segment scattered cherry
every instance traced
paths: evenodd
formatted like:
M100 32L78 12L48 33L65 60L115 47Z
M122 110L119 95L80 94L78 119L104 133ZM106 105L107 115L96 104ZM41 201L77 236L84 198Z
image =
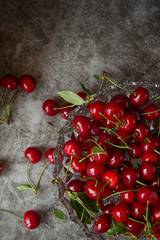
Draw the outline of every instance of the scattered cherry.
M34 229L38 227L40 225L41 221L41 217L38 212L37 212L33 210L29 210L25 212L24 217L24 224L26 228L30 229Z
M30 162L34 164L39 162L42 156L42 154L40 150L35 147L29 147L25 150L24 154L25 158Z
M21 76L19 80L20 85L25 92L30 93L34 91L36 87L36 81L34 77L30 75L26 74L26 75Z

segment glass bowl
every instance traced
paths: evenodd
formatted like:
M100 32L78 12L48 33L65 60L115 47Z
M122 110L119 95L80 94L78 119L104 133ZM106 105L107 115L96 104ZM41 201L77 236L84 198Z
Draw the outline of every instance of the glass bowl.
M66 184L78 174L69 169L66 178L62 181L57 183L57 186L59 195L59 199L68 212L69 219L80 226L80 227L85 233L88 239L98 240L113 239L127 239L119 235L111 237L105 234L101 234L97 233L94 229L93 224L88 225L84 228L82 224L75 214L72 208L71 208L68 196L65 192ZM67 140L71 139L73 132L64 134L60 134L54 153L55 161L55 165L53 175L53 179L61 179L63 176L68 166L69 165L65 163L67 158L68 157L64 156L63 149L64 144ZM118 94L124 94L128 96L129 94L123 90L116 86L112 84L106 80L101 91L98 92L92 95L96 100L100 100L106 103L110 100L113 95ZM138 86L146 87L150 94L150 98L157 97L158 93L158 89L160 85L159 83L154 83L153 81L141 82L135 83L137 82L124 81L126 82L119 83L120 86L125 88L133 92ZM82 115L86 116L91 117L88 110L87 103L77 107L70 112L70 115L64 126L60 130L60 132L65 132L73 128L72 123L75 116ZM115 198L108 199L108 203L114 203ZM140 239L146 239L146 237L140 236ZM63 156L63 162L61 159ZM117 203L117 198L116 201Z

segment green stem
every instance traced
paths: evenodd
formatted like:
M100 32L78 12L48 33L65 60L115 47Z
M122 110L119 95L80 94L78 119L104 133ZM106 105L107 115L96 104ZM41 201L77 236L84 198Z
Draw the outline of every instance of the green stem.
M95 180L96 181L95 186L96 188L98 184L98 179L97 179L93 177L85 177L83 179L87 180L85 179L89 180L92 179L90 180Z
M54 132L58 134L64 134L69 133L79 128L77 127L67 131L62 132L58 132L56 129L54 129L53 125L54 127L53 123L49 122L48 123L51 127Z
M160 109L150 112L142 113L140 114L143 115L155 113L160 111Z
M29 172L28 174L29 170L28 172L29 164L29 160L27 163L26 172L27 180L29 184L33 191L34 191L35 195L37 194L37 190L38 189L34 188L29 179Z
M105 152L95 152L97 153L93 153L89 154L86 156L80 159L79 162L80 163L86 159L86 158L99 154L105 154Z
M135 93L129 90L118 85L118 83L113 79L107 76L105 76L106 79L114 85L119 88L130 93L135 95Z
M143 186L149 186L137 180L136 181L137 183Z
M2 210L0 210L0 212L2 212L7 213L16 217L22 220L24 219L8 211Z
M114 122L106 117L102 112L99 112L99 115L103 116L106 120L116 125L116 122Z
M91 141L97 145L103 152L105 151L99 143L92 139L87 139L85 142Z
M73 107L78 105L73 104L71 105L70 105L62 107L56 108L55 106L54 110L59 110L69 108L73 108Z
M48 166L49 162L47 162L43 168L41 172L36 186L36 190L37 190L42 176L44 171L47 166Z
M156 97L152 99L150 99L150 102L153 101L160 99L160 96Z
M136 222L146 226L146 224L142 222L137 220L130 217L128 217L128 219Z
M10 104L18 93L23 89L21 88L19 88L13 95L9 101L8 105L9 104Z
M110 182L111 181L107 181L100 190L98 194L96 202L98 206L99 197L102 191Z
M106 141L107 144L108 142L111 146L123 149L128 149L130 147L128 145L122 146L117 145L112 143L108 141Z
M160 155L160 152L158 150L154 149L154 153L155 152Z
M112 115L114 116L116 120L120 123L121 126L124 126L124 123L120 121L120 120L117 116L116 114Z
M129 190L117 192L110 195L103 199L104 200L110 199L109 198L117 195L123 193L134 191L138 191L138 189L134 189L136 190Z

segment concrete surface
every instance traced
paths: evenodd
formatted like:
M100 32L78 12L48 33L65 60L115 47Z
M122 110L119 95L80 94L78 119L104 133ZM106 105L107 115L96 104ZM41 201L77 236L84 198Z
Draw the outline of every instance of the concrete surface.
M39 147L44 154L41 162L31 167L30 174L32 182L36 183L40 172L46 161L44 155L47 149L56 145L58 136L52 132L46 121L52 120L58 129L65 124L65 120L61 119L58 115L53 118L45 116L42 111L42 104L46 99L51 98L61 101L56 92L66 89L77 92L81 90L80 81L93 93L99 84L93 75L100 74L104 70L119 82L132 81L147 81L152 79L155 83L160 81L160 6L159 1L145 0L85 0L13 0L0 1L0 34L2 41L0 48L0 78L7 74L13 74L19 77L24 74L32 74L37 81L37 89L31 94L23 93L19 94L11 106L11 124L8 126L4 124L0 126L1 139L0 152L0 160L3 164L3 172L0 176L0 209L8 210L22 217L25 211L29 209L35 209L41 213L43 221L39 228L31 231L24 227L22 221L7 214L0 213L0 240L66 240L83 240L88 239L79 227L70 221L61 221L55 218L53 208L63 208L59 202L56 186L50 184L53 173L53 166L49 165L43 176L37 197L32 191L21 192L16 189L17 185L27 184L26 173L26 161L24 157L24 152L27 147L32 146ZM12 93L10 91L7 96L10 97ZM2 88L0 88L0 94L2 94Z

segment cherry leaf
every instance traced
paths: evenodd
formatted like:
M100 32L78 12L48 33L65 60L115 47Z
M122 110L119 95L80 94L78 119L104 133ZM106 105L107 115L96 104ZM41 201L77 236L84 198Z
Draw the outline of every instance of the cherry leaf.
M85 100L84 100L77 94L71 91L69 91L63 90L65 91L61 91L57 93L60 97L61 97L66 101L71 103L75 105L81 105L85 103Z
M32 188L26 185L19 185L21 186L17 186L16 188L21 191L33 190L32 189Z
M80 84L84 93L88 95L90 94L88 89L86 89L84 85L80 82Z
M96 75L94 75L94 78L100 80L102 78L100 76Z
M123 228L116 226L114 226L110 228L106 233L107 235L112 236L117 233L120 234L127 232L127 230Z
M54 210L54 214L57 218L62 220L66 220L66 216L65 215L61 210L55 209Z
M102 151L102 149L100 147L96 146L92 148L92 151L96 153L100 153L105 151Z
M6 110L7 116L9 119L11 108L9 103L6 107Z

